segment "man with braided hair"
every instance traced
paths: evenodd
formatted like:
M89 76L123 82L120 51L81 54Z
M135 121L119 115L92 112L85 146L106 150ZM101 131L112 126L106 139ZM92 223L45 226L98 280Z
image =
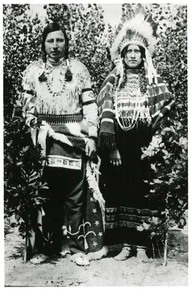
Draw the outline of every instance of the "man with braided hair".
M98 122L98 110L95 98L91 86L91 77L86 67L77 58L68 58L68 38L64 28L58 22L51 22L44 29L42 37L42 43L43 59L31 63L26 69L23 74L23 93L24 111L26 115L26 122L30 129L33 142L41 145L42 151L42 155L47 158L43 171L43 179L47 182L49 190L48 202L37 208L37 215L34 215L34 222L32 226L32 235L29 239L28 244L31 250L29 256L30 261L35 264L44 262L50 253L55 253L65 257L67 253L71 255L70 259L79 265L89 265L89 259L86 254L88 251L96 254L98 249L98 239L101 240L99 236L101 230L100 223L97 227L97 231L93 232L93 215L88 217L88 204L91 212L92 207L96 207L95 203L96 199L87 196L88 188L87 182L94 179L86 179L88 174L86 170L95 157ZM99 196L100 204L104 203L103 198ZM86 241L91 238L90 244ZM87 227L91 228L88 232ZM94 186L89 184L90 187Z
M151 56L154 50L156 41L156 26L151 17L144 10L139 4L134 13L132 10L119 26L115 35L115 39L110 51L112 61L117 65L107 77L102 86L97 100L99 109L100 126L99 135L99 141L101 160L101 169L100 188L106 202L106 244L123 243L122 251L114 258L117 260L124 260L134 255L139 259L143 260L147 259L146 252L148 233L144 231L138 231L138 227L145 222L148 223L151 217L160 215L157 208L146 199L146 195L149 191L149 185L144 184L144 178L147 173L141 158L142 154L142 147L149 145L162 117L170 110L174 102L172 95L168 90L166 85L154 69Z

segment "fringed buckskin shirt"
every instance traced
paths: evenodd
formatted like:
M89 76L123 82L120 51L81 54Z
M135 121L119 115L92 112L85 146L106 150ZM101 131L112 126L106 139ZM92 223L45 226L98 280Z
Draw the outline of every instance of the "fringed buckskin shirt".
M67 65L66 60L63 59L55 65L51 63L48 58L46 64L41 60L35 61L29 64L23 74L23 92L24 110L26 114L26 121L27 125L31 126L39 121L43 122L44 127L41 127L39 133L39 141L43 147L45 153L45 135L49 134L55 139L73 146L73 143L69 136L77 136L82 138L85 142L87 137L97 137L97 129L98 117L97 106L95 101L95 97L91 88L91 82L90 75L86 67L77 59L69 59L69 68L72 74L72 81L65 81L65 74L67 70ZM51 131L49 124L54 131L56 132ZM59 131L57 127L61 124ZM33 133L31 138L35 138ZM57 126L56 130L54 126Z

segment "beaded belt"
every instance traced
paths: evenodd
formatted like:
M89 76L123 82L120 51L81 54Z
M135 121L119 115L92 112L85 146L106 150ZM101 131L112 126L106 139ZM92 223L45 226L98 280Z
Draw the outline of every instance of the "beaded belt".
M80 114L67 114L63 115L45 114L39 114L38 117L38 122L46 121L47 122L51 125L61 125L65 123L76 122L81 122L82 120L82 115Z

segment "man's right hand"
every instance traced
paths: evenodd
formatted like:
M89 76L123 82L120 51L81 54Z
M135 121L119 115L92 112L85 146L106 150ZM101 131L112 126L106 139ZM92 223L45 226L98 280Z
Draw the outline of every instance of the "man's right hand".
M114 165L115 166L120 166L122 163L120 154L118 149L116 148L111 150L110 151L110 157L109 157L110 159L110 163Z

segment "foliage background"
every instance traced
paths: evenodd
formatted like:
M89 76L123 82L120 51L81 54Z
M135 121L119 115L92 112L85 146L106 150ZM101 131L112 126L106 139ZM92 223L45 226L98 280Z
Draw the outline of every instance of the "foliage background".
M41 202L36 195L43 186L38 179L41 168L40 158L38 149L32 147L28 129L25 125L22 114L20 101L22 72L31 61L41 57L41 35L44 22L57 19L66 27L70 41L70 48L71 54L75 54L88 68L92 77L93 88L96 95L103 81L112 66L109 58L108 49L113 40L115 28L104 22L104 11L101 5L95 4L84 5L80 4L50 4L44 5L45 15L44 21L38 14L32 16L29 4L3 4L3 11L3 53L4 61L3 65L4 75L4 187L5 217L9 217L14 213L22 230L26 231L26 227L30 221L29 215L30 209L34 209ZM145 7L147 11L152 13L153 18L159 25L159 42L154 57L154 61L158 70L175 96L176 104L170 116L165 118L158 135L154 139L150 147L144 151L143 159L148 159L151 165L151 177L146 182L151 184L151 192L149 198L159 199L160 203L164 203L166 218L165 228L169 227L172 221L182 228L186 222L185 212L188 207L187 138L188 131L187 124L187 112L188 108L187 99L187 5L159 4L146 4ZM122 16L126 14L127 10L134 8L134 4L122 4Z

